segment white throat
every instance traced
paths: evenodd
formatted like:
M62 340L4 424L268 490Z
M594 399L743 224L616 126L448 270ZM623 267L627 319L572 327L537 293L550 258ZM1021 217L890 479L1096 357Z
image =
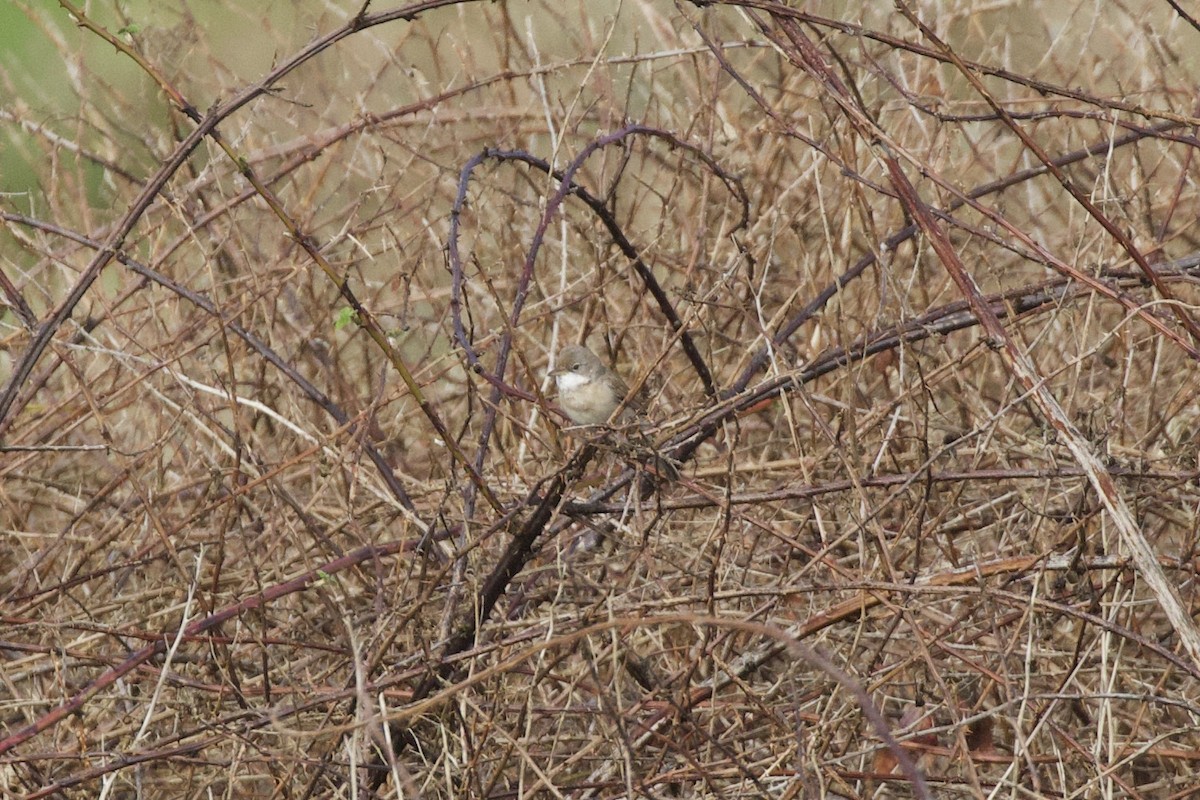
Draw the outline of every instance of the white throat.
M591 379L583 375L573 372L564 372L555 376L558 389L560 392L569 391L587 384L591 382Z

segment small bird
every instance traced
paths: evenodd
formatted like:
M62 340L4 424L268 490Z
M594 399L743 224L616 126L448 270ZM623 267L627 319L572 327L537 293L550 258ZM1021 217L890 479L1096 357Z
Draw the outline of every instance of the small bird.
M559 354L557 368L551 373L557 385L559 404L574 423L581 425L594 425L606 423L629 391L627 385L617 373L606 365L585 346L572 345L564 348ZM626 410L638 410L641 404L634 397Z
M556 380L559 404L576 425L599 425L609 422L615 411L629 393L629 388L621 377L584 346L572 345L563 348L558 357L558 366L551 374ZM649 473L639 483L639 495L648 496L663 478L674 482L680 478L677 465L661 453L648 440L643 442L625 442L633 460L649 468ZM646 410L647 400L644 387L625 404L616 422L627 423Z

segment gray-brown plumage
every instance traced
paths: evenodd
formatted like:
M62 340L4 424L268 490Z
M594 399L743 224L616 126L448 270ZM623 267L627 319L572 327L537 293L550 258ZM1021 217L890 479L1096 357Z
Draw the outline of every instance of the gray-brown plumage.
M594 425L606 423L629 391L623 379L587 348L579 345L573 345L563 348L558 357L558 366L552 373L557 385L559 404L574 423L582 425ZM635 396L627 406L618 422L624 422L643 406Z
M551 373L555 379L558 391L558 403L576 425L600 425L608 422L630 391L623 379L586 347L571 344L559 353L556 369ZM627 457L646 466L649 473L639 483L639 492L644 496L651 492L659 479L677 480L679 475L676 465L658 452L648 440L643 444L624 439L628 450ZM647 401L644 386L623 408L616 422L623 424L633 421L635 417L646 412Z

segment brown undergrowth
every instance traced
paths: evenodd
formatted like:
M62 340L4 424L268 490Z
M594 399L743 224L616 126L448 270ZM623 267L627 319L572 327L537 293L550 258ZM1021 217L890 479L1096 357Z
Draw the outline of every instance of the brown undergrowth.
M1196 23L1161 4L825 4L632 2L608 6L444 1L405 6L229 3L219 14L185 4L17 6L33 49L4 54L3 351L1 355L0 786L7 797L1187 797L1200 756L1200 632L1195 625L1197 360ZM546 374L561 346L583 341L651 396L649 421L616 430L567 428ZM651 450L679 464L678 481L646 475Z

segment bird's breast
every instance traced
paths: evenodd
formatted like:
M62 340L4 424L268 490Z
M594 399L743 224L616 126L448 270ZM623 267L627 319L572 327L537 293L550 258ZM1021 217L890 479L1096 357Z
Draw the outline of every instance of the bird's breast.
M593 380L569 373L557 376L560 405L574 423L584 425L595 425L607 422L621 398L616 397L612 389L602 381Z

